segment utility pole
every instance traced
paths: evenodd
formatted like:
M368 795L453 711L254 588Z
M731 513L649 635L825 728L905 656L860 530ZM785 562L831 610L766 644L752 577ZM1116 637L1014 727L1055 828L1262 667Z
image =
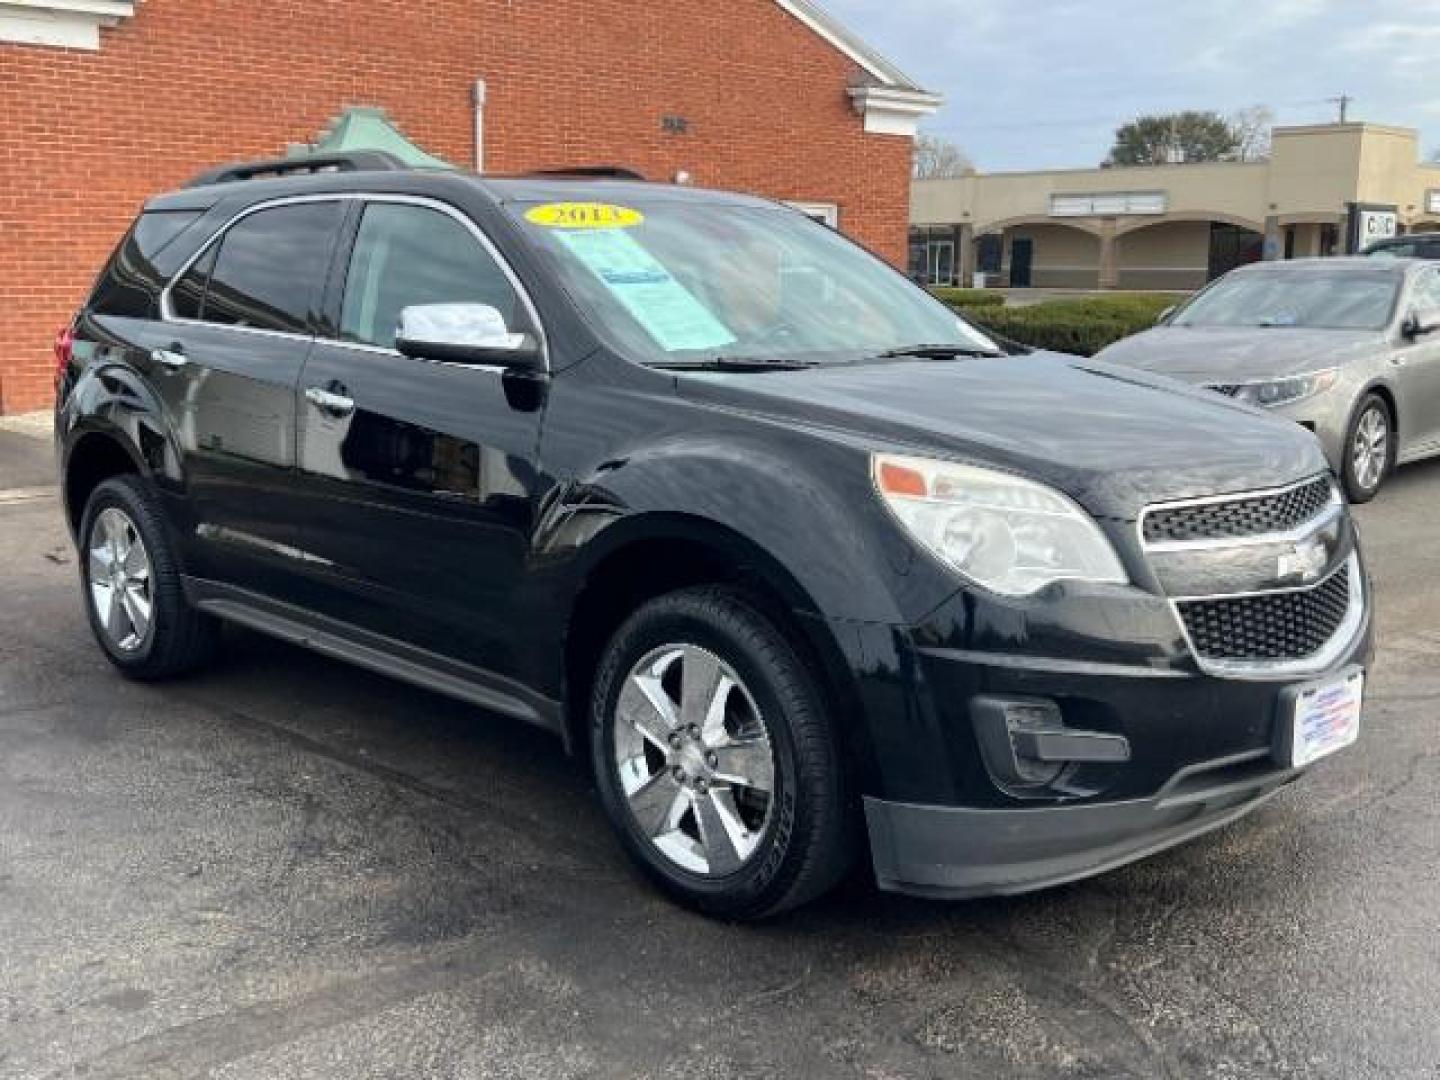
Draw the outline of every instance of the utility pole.
M1349 106L1355 99L1349 95L1342 93L1340 96L1328 99L1330 103L1337 104L1339 108L1339 123L1343 124L1347 123Z

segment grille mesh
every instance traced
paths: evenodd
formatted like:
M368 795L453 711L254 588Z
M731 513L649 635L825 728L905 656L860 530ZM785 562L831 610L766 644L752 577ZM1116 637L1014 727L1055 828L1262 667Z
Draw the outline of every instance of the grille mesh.
M1273 661L1302 660L1316 653L1336 635L1348 611L1350 598L1350 569L1347 564L1325 581L1310 590L1225 599L1181 602L1177 605L1197 653L1206 660L1245 661Z
M1333 485L1328 477L1322 477L1283 492L1207 504L1159 508L1145 512L1143 532L1146 544L1252 537L1290 530L1317 516L1330 501Z

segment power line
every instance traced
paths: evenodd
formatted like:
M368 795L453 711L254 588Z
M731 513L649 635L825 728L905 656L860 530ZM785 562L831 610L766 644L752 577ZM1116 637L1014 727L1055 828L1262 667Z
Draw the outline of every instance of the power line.
M938 125L926 125L926 130L931 133L961 134L975 132L1044 130L1093 126L1108 126L1115 127L1128 122L1135 117L1113 113L1105 115L1097 115L1042 121L1016 122L998 122L982 124L973 124L962 122ZM1280 103L1271 107L1277 111L1319 107L1337 102L1336 98L1317 98ZM1237 112L1256 103L1231 109L1221 108L1205 110L1223 114Z

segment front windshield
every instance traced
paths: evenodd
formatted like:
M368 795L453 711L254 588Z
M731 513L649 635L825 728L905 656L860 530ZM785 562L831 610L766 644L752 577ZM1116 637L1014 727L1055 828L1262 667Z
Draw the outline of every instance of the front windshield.
M1222 280L1189 303L1171 322L1176 326L1380 330L1387 326L1394 310L1401 279L1394 273L1363 273L1348 269L1343 272L1317 273L1247 273Z
M922 344L991 352L999 348L955 313L876 258L815 221L791 210L684 199L638 198L621 205L593 203L525 203L509 208L519 224L551 257L571 294L639 361L659 364L724 359L840 363Z

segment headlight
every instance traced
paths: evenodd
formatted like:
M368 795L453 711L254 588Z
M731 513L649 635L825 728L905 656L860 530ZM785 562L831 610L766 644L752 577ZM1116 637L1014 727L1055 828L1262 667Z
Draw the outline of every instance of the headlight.
M906 456L874 455L872 464L875 486L887 506L921 545L967 578L996 593L1015 597L1032 595L1054 581L1071 580L1125 584L1130 580L1109 542L1092 518L1069 498L1041 484L991 470Z
M1264 407L1274 407L1293 403L1330 389L1338 380L1339 368L1332 368L1308 374L1269 381L1245 384L1241 385L1235 395L1236 399Z

